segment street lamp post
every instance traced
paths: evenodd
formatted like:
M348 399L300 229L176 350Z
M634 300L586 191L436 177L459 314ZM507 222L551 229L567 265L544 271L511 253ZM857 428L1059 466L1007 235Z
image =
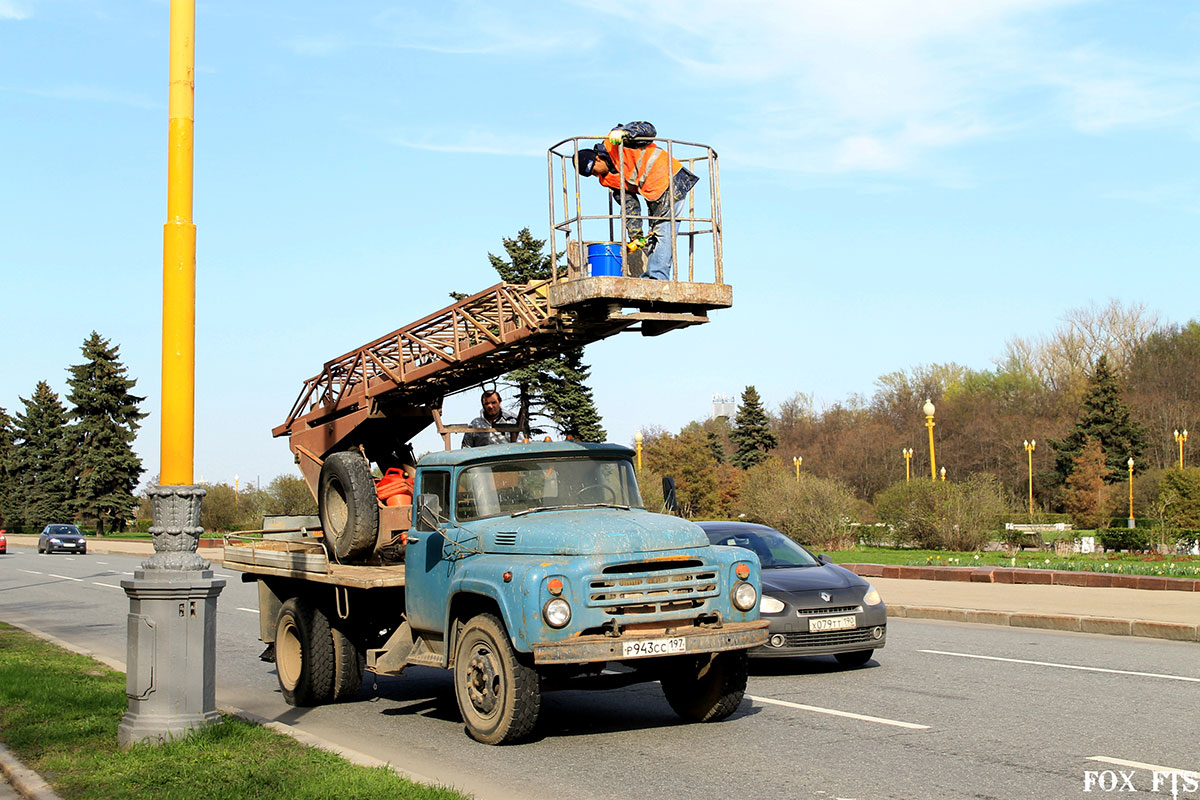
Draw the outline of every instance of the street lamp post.
M1131 456L1127 462L1129 478L1129 516L1127 522L1127 527L1131 529L1135 528L1135 521L1133 509L1133 480L1134 460Z
M1026 440L1024 443L1024 448L1027 453L1028 461L1028 500L1030 517L1032 518L1034 512L1033 503L1032 478L1032 455L1036 447L1036 439L1032 440Z
M902 448L902 454L905 460L906 468L906 483L911 481L911 462L913 455L913 450L910 448Z
M800 479L800 468L803 460L802 456L796 456L792 459L795 470L795 475L798 483Z
M635 432L636 458L637 472L640 478L642 468L642 459L643 435L640 430Z
M942 482L945 482L946 478L946 468L943 466L940 470L940 477Z
M1179 449L1179 456L1178 465L1179 469L1183 470L1183 446L1188 437L1188 433L1185 428L1182 432L1178 430L1174 430L1174 438L1178 445Z
M935 425L934 419L935 407L928 397L922 409L926 418L925 424L928 430L931 470L931 480L937 481L936 461L935 455L933 429Z

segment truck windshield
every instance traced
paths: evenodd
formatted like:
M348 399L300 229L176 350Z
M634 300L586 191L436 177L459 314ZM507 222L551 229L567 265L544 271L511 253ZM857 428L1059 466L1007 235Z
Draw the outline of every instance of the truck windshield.
M587 457L527 459L499 462L469 467L459 474L456 490L455 511L457 520L464 521L523 512L533 509L600 504L633 507L643 507L631 462L624 459L603 459Z

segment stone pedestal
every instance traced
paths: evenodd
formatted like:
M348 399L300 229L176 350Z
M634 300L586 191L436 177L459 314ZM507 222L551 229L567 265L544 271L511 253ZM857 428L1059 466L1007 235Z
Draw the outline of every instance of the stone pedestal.
M155 554L136 571L133 579L120 582L130 600L127 646L127 682L128 710L118 727L118 742L123 748L137 742L170 740L219 721L220 716L215 707L216 605L226 580L214 577L209 564L195 553L200 533L200 504L205 490L191 486L165 486L152 489L154 517Z

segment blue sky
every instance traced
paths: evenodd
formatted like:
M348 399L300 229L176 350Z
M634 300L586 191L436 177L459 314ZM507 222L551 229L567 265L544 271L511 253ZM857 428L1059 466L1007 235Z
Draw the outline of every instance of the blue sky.
M1179 323L1195 317L1200 242L1200 4L1023 0L675 2L257 2L197 5L195 219L198 228L196 477L207 481L263 480L293 469L285 442L270 437L302 385L326 360L446 305L449 291L478 291L497 281L485 257L524 225L542 238L548 233L545 152L552 143L634 119L651 120L662 136L708 143L720 153L727 276L736 304L702 327L650 339L627 334L588 347L594 390L611 439L628 443L641 426L678 427L709 414L711 397L755 384L770 407L801 391L826 404L873 391L876 376L922 363L954 361L977 369L990 368L1009 338L1047 333L1069 309L1119 298ZM150 412L137 445L150 476L158 472L162 225L165 220L168 11L166 0L0 0L0 275L3 279L1 406L14 413L41 378L65 393L67 368L92 329L117 342ZM465 423L478 408L474 394L448 400L447 417Z

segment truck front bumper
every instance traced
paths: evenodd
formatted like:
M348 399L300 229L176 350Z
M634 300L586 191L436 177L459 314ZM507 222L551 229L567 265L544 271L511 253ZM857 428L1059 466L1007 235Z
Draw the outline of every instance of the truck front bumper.
M532 646L535 664L574 664L594 662L621 661L659 656L715 652L753 648L764 644L768 641L767 619L748 622L725 623L719 628L698 627L678 628L669 631L650 633L626 633L619 636L593 635L577 637L560 642L536 643Z

